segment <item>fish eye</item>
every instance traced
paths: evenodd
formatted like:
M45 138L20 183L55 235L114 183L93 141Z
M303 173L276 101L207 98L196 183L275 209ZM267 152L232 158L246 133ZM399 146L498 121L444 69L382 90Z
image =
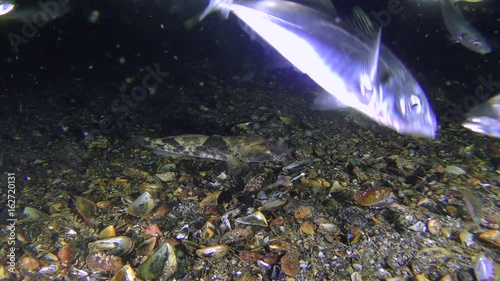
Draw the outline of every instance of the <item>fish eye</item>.
M413 95L408 99L410 100L402 99L400 102L400 108L403 115L407 115L407 113L416 114L420 114L422 111L422 105L421 100L417 95Z
M420 97L419 97L415 95L410 96L409 109L413 112L418 114L421 113L422 109L422 105Z
M472 43L474 47L479 47L477 48L482 47L482 42L479 40L474 40Z

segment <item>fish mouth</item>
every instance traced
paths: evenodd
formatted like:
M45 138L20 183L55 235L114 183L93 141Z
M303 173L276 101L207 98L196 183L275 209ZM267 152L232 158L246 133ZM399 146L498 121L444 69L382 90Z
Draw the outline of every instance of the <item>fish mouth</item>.
M409 120L398 114L392 114L391 112L387 112L383 118L379 114L379 118L372 118L373 120L382 125L395 131L400 134L405 135L422 138L431 139L435 139L437 132L437 120L435 116L430 112L425 116L419 120Z
M416 121L408 121L398 132L402 134L410 135L411 136L424 138L431 139L435 139L436 137L438 127L437 126L437 120L434 114L429 112L423 119Z
M421 126L414 128L400 131L399 133L416 137L431 139L435 139L436 138L436 134L437 128L433 128L432 126Z
M367 107L368 110L363 112L376 122L393 130L400 134L430 139L435 139L437 130L437 118L424 96L420 98L421 102L421 109L417 112L409 111L406 105L406 98L396 97L393 95L381 95L378 101L372 103L372 107Z
M400 130L398 130L399 133L421 138L434 139L436 138L438 127L438 123L437 118L430 108L429 108L419 116L410 116L404 119L403 120Z
M437 134L438 124L437 118L431 109L425 106L424 105L425 110L417 114L411 114L405 115L400 111L387 109L383 112L378 111L380 117L379 122L387 127L392 129L401 134L415 137L431 139L435 139Z

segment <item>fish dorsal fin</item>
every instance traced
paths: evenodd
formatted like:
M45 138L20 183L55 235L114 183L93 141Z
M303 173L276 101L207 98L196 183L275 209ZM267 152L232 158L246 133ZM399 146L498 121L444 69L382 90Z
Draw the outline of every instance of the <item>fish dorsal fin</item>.
M376 80L377 75L377 71L379 60L381 41L381 27L379 26L376 27L370 19L368 15L358 6L354 6L352 14L350 20L358 36L363 40L373 40L373 45L371 49L370 47L371 52L368 63L369 77L372 82Z
M374 80L377 75L380 51L381 39L381 28L379 28L377 34L377 36L374 43L374 48L371 55L370 70L370 77L373 82Z
M358 35L364 36L370 38L376 38L377 34L377 30L381 29L380 28L379 26L375 26L373 22L371 21L369 17L359 6L355 6L353 9L352 14L350 18L350 21L354 27L358 32L362 32L363 33Z

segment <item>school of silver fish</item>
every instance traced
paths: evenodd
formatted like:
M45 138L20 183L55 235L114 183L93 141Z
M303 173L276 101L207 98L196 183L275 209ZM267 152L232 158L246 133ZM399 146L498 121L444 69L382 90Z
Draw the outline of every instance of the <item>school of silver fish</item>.
M401 134L434 139L438 128L438 122L424 90L411 72L381 41L382 30L359 8L354 8L353 15L348 19L341 19L330 0L212 0L201 15L186 23L191 26L201 21L211 12L218 11L226 18L232 13L243 23L245 31L260 39L280 53L295 68L308 75L323 91L319 91L313 107L320 110L326 110L347 108L360 112L372 120ZM483 35L464 17L459 6L461 2L476 3L484 0L420 0L424 2L439 2L444 24L453 42L459 43L468 49L479 54L489 54L493 49ZM499 138L498 127L500 116L489 115L487 119L476 111L469 113L463 125L466 129ZM44 8L41 4L21 7L12 0L0 0L0 21L18 21ZM60 17L69 11L69 0L51 0L58 7L57 13L51 14L52 18ZM490 107L497 100L487 102Z
M22 2L22 4L17 4L16 1L10 0L0 0L0 22L26 22L32 20L35 15L45 18L48 21L61 17L70 12L71 9L70 0L54 0L40 1Z
M268 43L294 66L307 75L329 94L320 95L315 103L317 108L322 109L351 108L364 114L376 122L403 134L432 138L436 136L437 124L435 115L421 86L400 60L387 48L381 44L381 29L373 26L368 16L359 9L355 11L352 22L340 20L333 6L326 6L322 11L294 2L278 0L264 0L254 1L236 0L232 1L222 0L212 0L207 8L199 18L201 20L212 11L219 10L226 18L230 12L237 16L249 29Z
M374 25L371 19L359 8L355 8L351 19L341 19L330 1L310 0L295 1L275 0L210 0L209 4L200 16L186 23L190 26L201 21L211 12L218 11L225 19L232 13L244 24L244 30L265 42L277 51L297 69L306 74L324 90L317 97L313 107L317 109L336 109L347 108L356 110L376 122L402 134L435 139L438 126L437 119L423 89L407 67L386 47L381 42L381 28ZM459 2L480 2L477 0L439 0L445 26L454 41L479 54L491 53L491 47L485 39L464 17L457 6Z

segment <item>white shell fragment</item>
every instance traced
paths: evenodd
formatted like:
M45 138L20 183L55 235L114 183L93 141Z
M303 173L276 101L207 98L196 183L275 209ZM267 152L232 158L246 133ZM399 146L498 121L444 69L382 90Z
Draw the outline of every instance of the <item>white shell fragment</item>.
M239 218L236 219L236 222L239 223L247 225L267 226L269 224L268 223L265 217L260 211L257 211L247 216Z
M155 206L154 200L149 192L145 191L147 192L142 193L142 195L132 202L128 208L128 213L135 216L143 216L149 213Z
M105 251L110 255L114 255L119 256L128 253L132 249L133 245L133 241L129 237L125 236L118 236L99 240L89 243L88 246L90 250L94 250Z
M459 167L454 165L450 165L445 168L446 173L458 175L461 175L466 174L466 171Z
M189 231L189 225L187 224L181 228L176 236L176 239L181 240L188 239Z
M214 259L222 257L226 255L230 248L226 245L220 244L218 245L217 245L201 248L197 250L196 251L196 255L203 258L214 258Z

